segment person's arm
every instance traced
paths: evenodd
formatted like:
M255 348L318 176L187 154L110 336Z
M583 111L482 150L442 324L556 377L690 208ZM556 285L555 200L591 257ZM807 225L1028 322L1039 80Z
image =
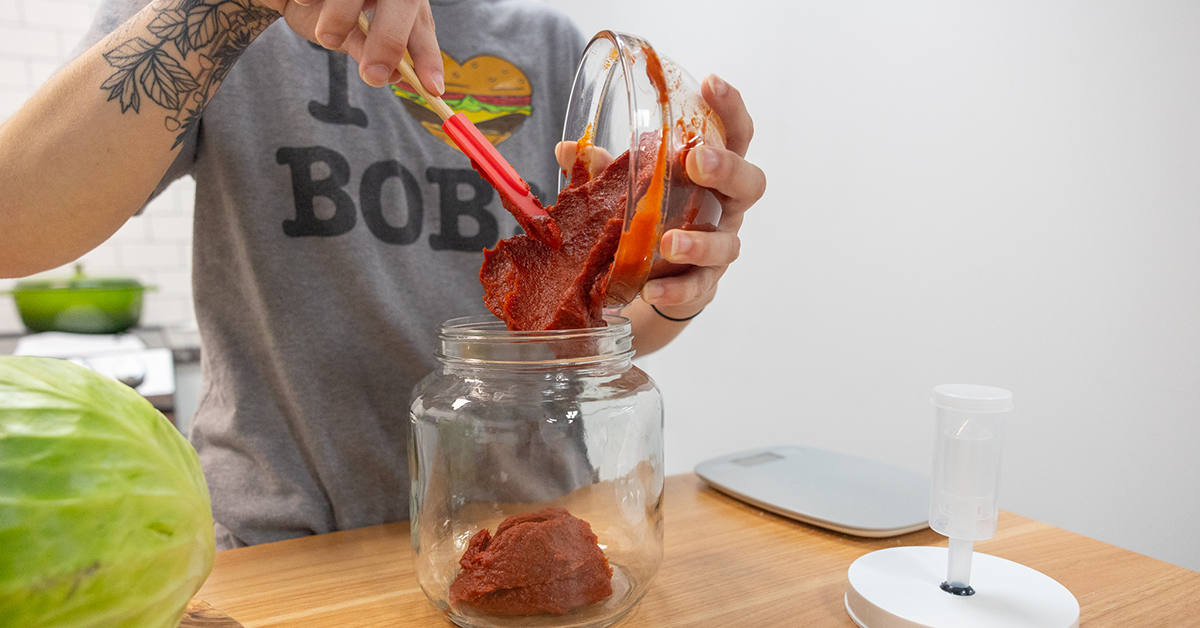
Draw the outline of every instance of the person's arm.
M0 277L21 277L70 262L106 240L145 203L228 72L247 46L282 13L290 29L331 49L345 50L360 61L360 76L377 87L400 76L395 69L407 47L425 87L439 95L443 90L441 60L427 0L377 0L371 37L365 38L357 29L357 17L366 0L325 0L303 5L294 0L156 0L71 63L36 92L24 106L0 126Z
M716 232L671 230L664 234L659 251L670 262L695 265L689 271L677 276L652 280L642 288L642 297L624 308L622 314L631 320L634 337L633 343L638 355L646 355L664 346L677 336L698 313L714 299L718 282L730 264L738 257L740 246L738 234L745 213L765 192L765 176L761 169L743 159L753 135L753 124L739 92L717 77L709 76L702 84L702 95L720 117L726 130L726 149L701 146L687 154L687 175L697 184L714 190L722 206L722 214Z

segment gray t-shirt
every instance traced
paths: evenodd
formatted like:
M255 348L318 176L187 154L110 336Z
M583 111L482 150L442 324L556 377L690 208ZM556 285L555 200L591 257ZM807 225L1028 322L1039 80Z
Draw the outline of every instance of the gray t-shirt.
M446 318L485 313L478 275L483 249L520 230L492 191L470 167L467 157L435 135L420 109L390 88L375 89L360 81L354 60L309 44L279 20L250 45L217 93L160 187L187 173L196 180L192 290L202 339L203 392L192 433L211 491L220 547L225 548L407 519L409 486L405 436L410 391L434 366L435 328ZM557 188L558 168L553 158L584 37L566 18L534 2L499 0L432 1L432 7L446 63L447 99L468 89L456 80L469 70L515 86L525 79L531 88L527 109L520 97L497 96L490 103L512 108L496 133L511 133L497 147L548 202ZM146 0L107 0L85 44L95 43L146 4Z

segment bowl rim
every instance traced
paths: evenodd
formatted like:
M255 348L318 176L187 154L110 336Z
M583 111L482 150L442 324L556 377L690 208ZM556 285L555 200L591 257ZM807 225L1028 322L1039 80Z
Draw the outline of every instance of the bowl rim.
M148 287L135 278L98 278L88 277L82 279L68 278L19 281L11 291L15 294L21 293L50 292L103 291L130 290L144 290Z

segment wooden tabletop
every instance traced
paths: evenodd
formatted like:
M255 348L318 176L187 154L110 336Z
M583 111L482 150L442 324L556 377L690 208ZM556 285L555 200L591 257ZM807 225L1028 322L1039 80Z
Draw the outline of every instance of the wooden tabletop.
M908 545L946 545L946 539L931 530L885 539L867 539L835 533L767 513L712 490L693 474L667 478L665 500L665 560L646 597L617 628L792 626L855 628L843 607L847 568L857 557L877 549ZM408 524L399 523L279 542L218 553L213 572L197 596L249 628L451 627L420 591L413 574ZM1037 569L1062 583L1081 603L1081 627L1200 626L1200 574L1004 511L996 538L976 543L976 551L996 555Z

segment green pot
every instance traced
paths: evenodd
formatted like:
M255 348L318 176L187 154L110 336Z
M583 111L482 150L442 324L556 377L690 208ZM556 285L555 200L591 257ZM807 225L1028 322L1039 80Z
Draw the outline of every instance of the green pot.
M77 265L75 277L68 279L32 280L19 282L11 292L23 323L30 332L52 331L97 334L109 334L122 332L138 324L142 309L144 292L152 289L131 278L93 278L84 276L81 267Z

